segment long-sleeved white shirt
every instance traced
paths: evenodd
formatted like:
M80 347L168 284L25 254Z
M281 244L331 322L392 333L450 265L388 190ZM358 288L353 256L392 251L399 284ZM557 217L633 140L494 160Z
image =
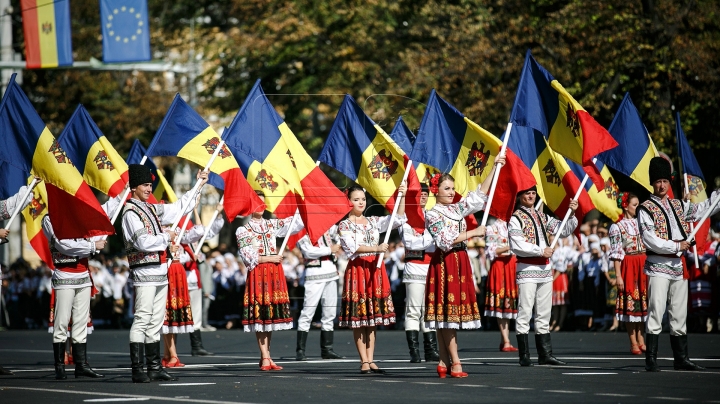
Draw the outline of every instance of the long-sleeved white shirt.
M319 265L308 265L309 263L332 255L331 246L333 238L338 236L338 225L333 225L318 241L316 246L310 240L309 235L305 235L296 243L306 261L304 271L304 281L306 284L319 283L337 280L339 278L337 266L332 260L327 259L319 261Z
M6 200L0 200L0 220L7 220L9 219L19 203L22 204L21 210L25 208L32 200L33 194L31 191L25 201L20 201L23 195L27 192L28 186L22 186L16 194ZM0 244L6 243L7 239L0 238Z
M402 241L405 248L405 253L407 258L408 250L419 251L430 254L434 253L436 249L435 243L431 233L426 229L420 234L407 223L404 223L400 229L400 233L402 237ZM403 283L416 283L425 284L429 265L418 261L408 261L406 260L403 273Z

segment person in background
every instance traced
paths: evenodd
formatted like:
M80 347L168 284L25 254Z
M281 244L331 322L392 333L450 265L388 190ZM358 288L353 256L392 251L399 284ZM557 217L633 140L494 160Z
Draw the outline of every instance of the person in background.
M619 323L614 314L615 310L617 296L618 292L616 284L616 272L614 266L610 264L609 254L611 243L609 237L603 237L600 241L601 253L608 271L604 274L606 279L605 286L604 324L601 330L613 332L617 330Z
M496 317L500 332L501 340L499 348L500 352L518 352L517 348L512 345L509 338L509 322L517 318L517 307L516 258L510 249L507 222L497 219L493 224L487 227L486 233L487 257L492 263L487 277L485 294L484 315L488 317Z
M560 331L563 327L564 321L567 315L567 306L569 303L569 280L567 272L568 267L572 268L572 264L571 255L574 247L572 237L561 238L558 243L558 246L552 254L551 261L553 272L553 283L552 310L550 328L553 332Z

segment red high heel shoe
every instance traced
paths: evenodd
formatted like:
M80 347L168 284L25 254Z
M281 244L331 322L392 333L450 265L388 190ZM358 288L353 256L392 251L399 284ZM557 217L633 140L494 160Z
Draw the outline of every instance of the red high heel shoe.
M463 378L468 377L468 373L462 371L458 372L453 372L452 370L452 366L459 365L461 365L461 363L454 363L456 364L452 364L450 370L450 376L454 378Z
M270 366L271 370L276 371L283 370L283 367L275 364L272 360Z
M501 343L499 348L500 352L518 352L518 348L515 347L511 345L505 347L504 343Z
M632 355L642 355L643 353L641 349L640 349L638 345L631 345L631 351L630 351Z
M646 346L645 344L641 344L639 347L640 349L643 353L646 352Z
M269 371L273 368L272 367L271 365L267 365L263 366L262 364L266 361L269 361L270 363L271 359L269 358L262 358L260 362L260 370L263 371Z
M447 374L447 367L439 365L438 365L436 369L436 370L438 374L439 378L446 378Z
M161 366L164 368L166 368L173 367L168 365L168 361L166 359L162 358L161 361Z
M165 367L183 367L186 365L180 362L178 357L171 357L170 361L167 361ZM176 361L174 362L173 363L173 358Z

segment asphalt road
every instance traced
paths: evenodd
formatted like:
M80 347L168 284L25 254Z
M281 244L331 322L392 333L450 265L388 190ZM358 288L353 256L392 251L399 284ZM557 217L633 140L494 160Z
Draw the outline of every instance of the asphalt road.
M672 370L672 357L668 334L661 335L659 357L660 373L644 372L644 357L630 355L627 336L619 333L560 333L552 335L555 355L569 363L566 367L535 366L531 368L519 368L516 353L498 353L499 336L497 332L463 332L459 334L460 354L468 379L438 379L435 370L435 363L410 364L404 331L379 331L375 362L388 371L388 375L361 375L351 332L344 329L335 333L335 350L349 359L328 361L319 359L319 332L313 330L308 339L309 362L294 362L295 331L273 332L272 355L286 369L276 372L259 372L258 366L259 355L254 335L234 330L203 333L205 346L217 354L210 357L190 357L189 337L179 335L179 354L186 367L169 370L181 379L177 382L155 382L148 384L133 384L130 377L127 330L97 330L88 340L88 360L96 370L107 375L104 379L74 379L70 365L66 381L54 381L51 336L43 331L8 331L0 333L0 364L15 372L15 376L0 376L0 403L62 403L147 401L151 402L222 403L234 402L257 403L373 403L396 402L428 403L529 402L666 402L679 401L720 403L720 334L689 335L691 358L709 369L703 372L680 372ZM534 343L531 335L531 353L535 361Z

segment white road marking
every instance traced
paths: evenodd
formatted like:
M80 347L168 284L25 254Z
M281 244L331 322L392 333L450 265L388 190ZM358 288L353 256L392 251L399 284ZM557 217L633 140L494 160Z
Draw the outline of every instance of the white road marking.
M618 397L633 397L636 395L630 394L611 393L595 393L595 395L599 396Z
M498 389L509 390L533 390L533 388L514 387L497 387Z
M201 399L179 398L160 396L125 394L105 393L84 391L38 388L22 387L4 386L3 389L8 389L30 391L36 391L84 395L104 396L108 397L129 398L145 398L149 400L153 400L177 402L182 402L206 404L243 404L230 401L209 400Z
M427 369L427 367L384 367L381 369L386 370L410 370L423 369Z
M619 373L613 372L588 372L584 373L561 373L564 375L616 375Z
M431 385L440 385L445 383L435 382L413 382L414 384Z
M159 384L159 386L193 386L210 385L214 385L217 383L211 382L206 382L204 383L173 383Z
M314 380L326 380L330 378L326 377L305 377L305 379Z
M375 382L388 383L400 383L403 381L397 380L374 380Z
M544 390L545 392L552 393L574 394L584 393L581 391L561 390Z
M462 384L458 384L455 386L464 387L489 387L486 385L478 385Z
M690 399L691 398L687 398L669 397L647 397L650 399L664 400L679 401L689 401Z
M135 401L147 401L151 399L149 398L105 398L103 399L87 399L82 401L87 402L116 402Z
M366 379L358 378L340 378L342 379L338 379L336 380L351 381L357 381L364 380Z

